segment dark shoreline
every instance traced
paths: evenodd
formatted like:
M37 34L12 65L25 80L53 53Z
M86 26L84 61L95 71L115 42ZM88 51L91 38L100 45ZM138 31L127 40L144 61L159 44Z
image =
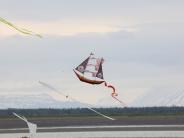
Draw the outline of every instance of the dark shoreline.
M184 107L143 107L141 108L96 108L96 110L117 120L113 121L98 115L94 113L87 109L80 108L74 109L10 109L0 110L0 133L9 133L28 132L28 130L26 129L21 130L20 128L27 128L27 127L26 123L14 116L12 113L15 112L26 117L29 121L38 125L38 132L68 132L73 131L71 132L80 131L140 131L149 131L147 130L155 131L159 130L170 131L184 131ZM113 128L80 128L86 126L107 126ZM143 125L164 125L164 127L156 127L158 128L152 127L140 127ZM60 127L53 129L47 129L51 127ZM178 125L177 127L175 126L170 127L170 125ZM113 126L124 126L126 127L115 127ZM69 128L62 128L64 127L71 127ZM130 128L125 126L131 126ZM134 126L140 126L138 127L132 127ZM70 128L74 126L76 128ZM15 130L11 130L15 128ZM39 129L44 128L45 129Z

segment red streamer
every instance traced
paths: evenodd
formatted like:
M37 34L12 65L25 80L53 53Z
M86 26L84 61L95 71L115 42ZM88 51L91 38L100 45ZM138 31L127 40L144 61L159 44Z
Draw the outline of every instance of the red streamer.
M116 94L116 90L114 86L106 84L108 83L106 82L104 82L104 85L107 87L112 89L112 91L111 96L116 100L122 104L122 105L126 107L127 105L122 101L117 98L118 94L117 92Z

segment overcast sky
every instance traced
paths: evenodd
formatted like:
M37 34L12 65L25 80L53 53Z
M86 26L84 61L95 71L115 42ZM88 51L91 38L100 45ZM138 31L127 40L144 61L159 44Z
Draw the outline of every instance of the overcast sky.
M110 96L111 91L101 85L97 86L93 86L79 82L72 70L74 68L92 52L105 59L104 67L104 76L106 81L115 86L119 94L119 98L129 104L133 103L151 92L163 97L167 95L167 90L182 90L184 79L184 62L183 58L184 44L184 8L183 10L184 1L180 0L142 0L138 1L134 0L94 0L90 1L82 0L38 0L33 0L29 1L21 0L8 0L4 1L0 1L0 16L12 22L18 26L34 31L43 35L42 39L32 36L25 36L1 23L0 26L0 61L1 65L0 70L0 95L39 95L49 91L38 84L39 80L47 82L53 85L57 88L79 99L80 101L96 105L119 105Z

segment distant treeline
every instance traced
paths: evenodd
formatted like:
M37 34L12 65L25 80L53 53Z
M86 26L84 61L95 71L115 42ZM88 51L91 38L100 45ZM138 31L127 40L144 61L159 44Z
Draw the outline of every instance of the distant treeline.
M72 108L70 109L1 109L0 112L0 117L13 117L12 113L15 112L21 115L23 115L29 117L54 117L77 116L98 116L95 113L85 108ZM135 108L131 107L133 108L93 108L96 110L104 114L112 116L137 116L161 115L184 115L184 107L147 107Z

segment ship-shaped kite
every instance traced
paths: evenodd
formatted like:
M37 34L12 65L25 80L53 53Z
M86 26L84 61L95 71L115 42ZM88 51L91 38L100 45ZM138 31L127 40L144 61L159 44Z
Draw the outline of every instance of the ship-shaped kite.
M116 97L119 95L117 94L114 86L108 84L104 79L102 65L104 63L104 59L102 58L96 58L92 52L89 57L88 57L79 65L74 69L74 71L79 80L86 83L94 85L98 85L104 83L105 86L112 89L113 92L111 94L112 97L118 101L124 106L125 106L125 103L120 100Z
M82 81L90 84L100 84L104 82L105 82L104 79L103 74L102 65L104 61L104 59L102 58L95 58L93 53L91 53L89 57L83 61L80 65L76 67L74 71L77 76L81 82ZM88 75L88 77L85 75L88 74L89 74L93 75L91 76Z

